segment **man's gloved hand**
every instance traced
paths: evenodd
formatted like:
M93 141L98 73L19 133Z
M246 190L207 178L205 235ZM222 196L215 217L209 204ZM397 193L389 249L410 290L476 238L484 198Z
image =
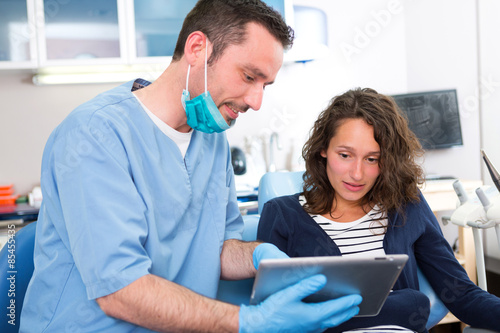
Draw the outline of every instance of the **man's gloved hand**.
M305 279L270 296L266 300L259 304L254 306L249 306L241 305L239 313L239 333L266 332L321 332L327 328L336 326L356 315L359 311L358 305L361 303L362 299L360 295L351 295L328 301L317 303L303 303L302 299L318 291L324 287L326 283L326 277L323 275L315 275Z
M258 269L259 264L262 259L272 259L289 258L289 256L280 250L274 245L269 243L262 243L256 247L253 253L253 262L255 269Z

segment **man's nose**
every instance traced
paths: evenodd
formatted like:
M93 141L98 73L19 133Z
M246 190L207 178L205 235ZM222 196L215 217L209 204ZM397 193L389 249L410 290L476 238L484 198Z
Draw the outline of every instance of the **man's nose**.
M256 85L249 89L247 94L245 97L244 102L252 109L256 111L259 110L262 104L263 95L264 91L263 87L258 85Z

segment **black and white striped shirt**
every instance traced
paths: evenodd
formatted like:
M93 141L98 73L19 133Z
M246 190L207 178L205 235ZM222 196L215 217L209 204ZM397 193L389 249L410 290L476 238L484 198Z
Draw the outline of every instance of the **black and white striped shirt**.
M337 245L343 256L356 256L371 257L379 255L386 255L383 246L383 241L388 221L387 218L383 218L376 205L370 212L356 221L348 222L334 222L320 215L310 214L310 215L335 243ZM305 197L300 195L299 200L302 206L305 204Z
M344 333L398 333L415 332L399 326L391 325L379 325L381 326L369 327L371 328L355 329L342 332Z

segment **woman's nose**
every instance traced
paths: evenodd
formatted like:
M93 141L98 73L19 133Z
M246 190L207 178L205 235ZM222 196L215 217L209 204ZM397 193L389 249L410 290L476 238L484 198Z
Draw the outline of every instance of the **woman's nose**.
M351 170L350 175L354 180L361 180L363 175L363 165L362 161L355 161L352 166Z

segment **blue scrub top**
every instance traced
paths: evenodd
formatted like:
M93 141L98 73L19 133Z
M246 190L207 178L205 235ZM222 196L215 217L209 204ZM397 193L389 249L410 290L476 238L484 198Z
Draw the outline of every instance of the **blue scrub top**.
M43 155L41 184L44 198L38 221L35 248L35 270L27 292L21 318L21 332L142 332L147 330L107 316L101 310L94 299L117 291L146 274L154 274L179 284L207 297L215 297L220 274L220 255L224 239L241 239L243 223L237 204L229 147L225 134L210 134L194 131L184 159L176 144L157 127L142 108L131 92L132 81L100 95L74 110L51 134Z

